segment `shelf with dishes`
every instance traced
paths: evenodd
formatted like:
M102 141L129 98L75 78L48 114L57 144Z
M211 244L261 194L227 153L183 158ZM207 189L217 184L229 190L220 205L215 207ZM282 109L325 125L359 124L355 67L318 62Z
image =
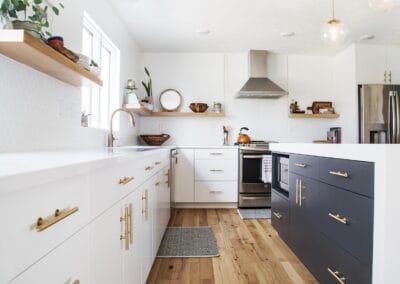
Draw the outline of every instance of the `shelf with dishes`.
M41 40L35 37L23 30L0 30L0 53L12 59L66 83L77 87L86 86L102 86L103 82L99 77L85 69L51 47Z
M224 117L226 113L222 112L188 112L168 111L154 112L147 109L143 107L137 108L139 107L131 107L128 105L124 105L124 108L129 111L134 113L140 116L149 117L203 117Z

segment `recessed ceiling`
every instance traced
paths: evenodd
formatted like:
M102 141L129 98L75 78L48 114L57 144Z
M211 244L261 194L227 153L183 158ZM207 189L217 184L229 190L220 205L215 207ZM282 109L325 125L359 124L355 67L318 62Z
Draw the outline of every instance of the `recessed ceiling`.
M336 17L346 24L350 32L346 42L336 46L325 43L321 40L321 31L324 22L328 21L331 16L331 0L135 0L110 0L131 32L136 41L144 52L226 52L247 51L251 49L264 49L281 53L314 54L324 55L333 54L342 49L350 43L359 41L360 36L367 34L372 34L376 36L368 43L395 44L400 44L400 9L387 12L377 11L370 8L367 0L336 0ZM206 36L200 36L196 31L205 29L213 31ZM282 37L280 33L288 31L295 32L295 37Z

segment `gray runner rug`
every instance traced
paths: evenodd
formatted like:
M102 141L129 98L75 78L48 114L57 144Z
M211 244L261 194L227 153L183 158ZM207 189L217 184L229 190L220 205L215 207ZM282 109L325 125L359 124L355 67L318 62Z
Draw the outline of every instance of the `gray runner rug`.
M219 256L219 253L217 245L212 229L209 227L168 227L165 233L156 257L163 258L178 258L201 257L212 257Z
M271 209L267 208L265 209L238 209L238 212L242 220L243 219L245 220L250 219L271 219Z

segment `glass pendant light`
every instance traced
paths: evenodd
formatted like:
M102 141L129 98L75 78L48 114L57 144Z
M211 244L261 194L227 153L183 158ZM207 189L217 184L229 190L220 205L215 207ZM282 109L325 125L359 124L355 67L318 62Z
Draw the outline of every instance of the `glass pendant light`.
M381 10L385 12L392 10L394 8L399 6L400 5L400 1L398 0L369 0L369 3L370 7L377 10Z
M335 0L332 0L332 17L324 26L322 33L322 39L326 41L329 41L335 43L343 42L346 38L348 33L348 31L344 24L339 20L335 17Z

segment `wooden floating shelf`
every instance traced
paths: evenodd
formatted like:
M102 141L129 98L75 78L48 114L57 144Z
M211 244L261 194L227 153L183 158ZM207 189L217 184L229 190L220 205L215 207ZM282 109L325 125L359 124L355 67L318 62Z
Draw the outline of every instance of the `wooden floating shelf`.
M103 84L102 80L95 75L69 59L49 46L41 40L34 37L23 30L0 30L0 53L19 62L27 65L35 69L59 80L77 87L86 86L94 86L92 85L102 86Z
M341 116L338 114L307 114L295 113L291 113L290 115L289 113L289 118L320 118L331 119L338 118Z
M128 110L141 116L145 116L150 117L150 116L155 117L224 117L226 113L220 112L222 113L206 112L202 113L188 112L153 112L145 108L132 108L128 106L130 105L125 105L124 108Z

